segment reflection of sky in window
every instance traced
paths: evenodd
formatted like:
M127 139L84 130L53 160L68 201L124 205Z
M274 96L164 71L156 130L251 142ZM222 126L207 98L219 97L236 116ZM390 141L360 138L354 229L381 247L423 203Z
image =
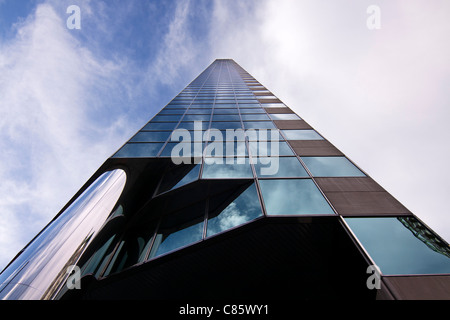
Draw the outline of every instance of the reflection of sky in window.
M323 140L323 136L322 138L316 131L307 129L309 130L282 130L288 140Z
M205 163L203 168L202 179L227 178L253 178L253 175L249 161L246 157L241 159L246 163L239 163L240 158L228 159L224 158L220 158L217 160L221 160L224 162L222 164L216 163L211 164L207 164L206 161L214 161L214 158L205 158ZM233 162L232 164L227 164L226 161L229 160Z
M320 192L311 179L291 179L283 180L260 180L260 185L266 210L268 215L291 215L314 214L332 214L334 213Z
M187 174L173 187L172 186L171 190L182 186L194 181L198 179L199 175L200 167L200 165L197 165Z
M255 185L253 184L249 187L232 202L218 215L208 220L207 232L207 236L210 236L220 232L224 231L252 220L262 215L261 207L258 198Z
M176 231L164 233L162 230L163 233L158 232L152 252L151 257L155 257L168 252L198 241L202 239L203 231L203 221L200 222Z
M254 159L255 170L258 177L309 177L306 171L296 157L263 157ZM278 161L278 167L276 172L270 171L268 172L261 169L265 168L269 168L274 165L276 165L276 161Z
M366 217L364 218L345 218L345 220L361 243L378 266L383 274L425 274L450 273L450 258L440 253L433 251L423 242L419 239L396 218L378 217Z
M365 176L365 174L363 173L346 158L344 157L302 157L302 161L303 160L313 176L322 177L328 177L351 176Z

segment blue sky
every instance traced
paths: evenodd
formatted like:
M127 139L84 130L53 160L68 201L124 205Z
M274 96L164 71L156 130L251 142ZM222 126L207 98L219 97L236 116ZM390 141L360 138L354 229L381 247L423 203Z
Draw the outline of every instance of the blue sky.
M450 237L450 217L446 203L450 188L448 164L450 131L448 125L450 97L448 90L450 83L449 2L445 0L430 1L420 0L373 1L277 0L241 1L237 0L131 1L0 0L0 218L0 270L48 222L108 157L216 58L232 58L266 86L427 224L449 241ZM81 31L66 28L66 8L75 4L81 9ZM381 29L369 30L366 26L368 5L378 5L381 13Z

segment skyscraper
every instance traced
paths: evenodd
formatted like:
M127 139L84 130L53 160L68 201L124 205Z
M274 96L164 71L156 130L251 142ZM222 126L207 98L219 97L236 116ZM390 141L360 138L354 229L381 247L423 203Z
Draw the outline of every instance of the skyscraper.
M65 207L16 257L0 275L0 297L4 299L164 299L179 298L364 299L450 299L450 250L448 244L436 234L327 140L235 62L227 58L215 61L105 162Z

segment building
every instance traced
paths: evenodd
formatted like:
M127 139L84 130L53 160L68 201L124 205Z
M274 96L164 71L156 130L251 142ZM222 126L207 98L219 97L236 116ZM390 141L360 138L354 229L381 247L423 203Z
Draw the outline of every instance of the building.
M5 299L277 299L353 299L364 300L387 299L450 299L450 250L449 245L266 88L232 60L220 59L215 61L154 117L116 153L112 155L40 234L18 254L0 275L0 298Z

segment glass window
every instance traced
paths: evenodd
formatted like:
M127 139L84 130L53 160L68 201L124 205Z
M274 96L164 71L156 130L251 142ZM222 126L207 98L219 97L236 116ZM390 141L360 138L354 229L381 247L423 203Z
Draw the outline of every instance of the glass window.
M266 114L266 112L261 108L255 108L251 109L245 108L247 109L239 109L241 114Z
M211 128L214 129L220 129L218 130L225 129L238 129L242 128L241 122L233 121L234 122L229 121L231 122L211 122Z
M163 178L160 186L158 192L160 193L175 189L195 181L199 179L200 164L195 165L178 165L172 170L166 173Z
M171 133L170 131L162 131L158 132L139 132L129 141L132 142L166 142L169 137Z
M450 250L447 244L437 238L422 224L415 217L375 217L353 218L345 218L345 220L355 235L380 269L383 274L390 275L419 274L431 274L450 273Z
M194 115L188 114L183 117L182 121L204 121L209 122L211 117L210 115L192 114Z
M203 235L204 215L205 211L204 203L197 204L175 214L168 215L167 217L163 218L159 227L150 253L149 258L153 258L188 245L196 242L202 240Z
M329 177L360 176L364 176L366 175L362 172L345 157L301 157L307 167L310 171L313 176L320 177Z
M209 210L206 236L210 236L227 230L253 220L263 215L262 212L255 185L253 182L250 186L246 186L239 190L237 194L234 192L230 195L222 196L218 196L210 199L209 204Z
M190 109L185 113L190 115L197 114L211 114L212 110L213 109L208 109L204 108L206 109Z
M243 120L246 121L251 121L266 120L270 120L270 118L265 114L243 114L242 117Z
M213 117L212 121L240 121L240 119L239 115L219 115L215 114Z
M295 177L310 177L306 171L301 164L299 160L295 157L261 157L259 158L253 158L253 162L255 167L256 175L263 178L276 178Z
M240 157L244 156L248 156L246 144L244 140L238 140L234 141L232 140L228 141L224 141L212 142L206 146L204 155L207 157L226 157L224 156L232 157L236 156Z
M271 141L249 141L249 148L252 156L294 156L293 152L286 142L282 141L273 140Z
M204 130L208 129L209 125L209 121L190 121L184 122L183 120L177 127L177 129L184 129L192 131L193 130Z
M164 144L165 143L128 143L122 147L113 157L116 158L131 158L152 157L156 157Z
M288 140L323 140L323 136L322 138L316 131L312 130L282 130L282 131Z
M253 174L248 158L204 158L204 162L202 176L203 179L224 179L247 178L253 178Z
M163 157L179 158L194 157L201 157L203 152L203 147L204 143L200 142L169 142L164 148L160 156Z
M157 122L151 122L147 124L142 130L147 131L151 131L168 130L170 131L174 129L177 124L176 122L159 123Z
M233 108L237 108L237 105L234 103L216 103L214 106L215 109L220 108L227 108L225 109Z
M144 228L135 228L128 231L126 236L121 241L107 270L105 275L114 274L136 264L144 261L148 253L155 230L155 223Z
M286 106L282 103L265 103L262 105L266 108L285 108Z
M302 119L295 114L270 114L270 117L274 120L300 120Z
M179 122L181 118L181 115L157 115L150 121L155 122Z
M236 108L232 109L228 109L222 108L224 109L214 109L214 115L225 114L238 114L238 109Z
M184 114L185 110L186 109L164 109L160 111L159 114L160 115L173 114L180 115L180 116Z
M261 180L259 181L267 215L292 215L327 214L333 214L333 211L319 190L311 179L281 179L277 180L274 179L270 180Z
M257 121L251 122L248 121L244 122L244 127L247 129L277 129L275 125L274 125L272 121Z

